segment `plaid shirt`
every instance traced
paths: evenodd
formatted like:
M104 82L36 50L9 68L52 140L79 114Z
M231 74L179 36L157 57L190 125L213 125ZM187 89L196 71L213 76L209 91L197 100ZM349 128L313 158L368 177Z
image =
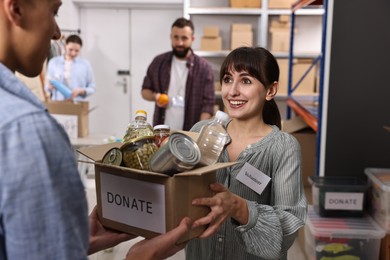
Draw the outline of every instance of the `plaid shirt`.
M188 60L189 71L186 84L185 97L185 115L183 129L181 130L189 130L194 124L200 120L201 113L207 112L213 115L214 111L215 96L214 87L214 77L211 66L209 64L205 59L193 54ZM167 52L156 56L149 66L143 82L142 89L148 89L158 93L168 93L168 89L170 81L170 75L173 52ZM165 109L155 106L153 122L153 125L163 124L165 120Z

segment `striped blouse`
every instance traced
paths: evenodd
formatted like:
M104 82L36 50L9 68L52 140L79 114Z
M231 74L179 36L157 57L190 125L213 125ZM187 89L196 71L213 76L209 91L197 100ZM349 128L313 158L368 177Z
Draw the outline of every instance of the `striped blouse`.
M249 220L247 224L241 225L232 219L225 222L217 233L206 239L192 239L186 247L186 259L192 260L223 259L241 260L264 259L287 259L287 252L296 238L298 229L303 226L306 220L307 208L307 202L304 193L301 171L301 154L300 145L294 137L273 126L272 132L258 142L248 146L237 158L237 165L217 171L217 181L228 187L230 191L246 199L249 212ZM272 178L265 190L259 195L236 179L237 175L242 167L246 162ZM198 132L207 121L201 121L190 130ZM219 160L224 162L229 161L227 152L225 149Z

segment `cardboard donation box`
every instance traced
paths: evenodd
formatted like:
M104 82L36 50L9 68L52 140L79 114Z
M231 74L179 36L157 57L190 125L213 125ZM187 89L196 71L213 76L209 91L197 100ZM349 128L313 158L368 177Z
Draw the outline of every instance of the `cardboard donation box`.
M253 38L252 25L250 24L243 24L235 23L237 24L232 24L231 29L231 50L233 50L239 47L245 46L248 47L252 47L253 45Z
M70 138L86 137L89 133L89 116L88 118L89 110L89 102L80 102L76 103L65 101L50 101L44 103L50 114L62 125Z
M205 26L203 29L203 35L201 39L201 50L208 51L218 51L222 49L222 39L219 35L219 27L213 26Z
M261 6L261 0L230 0L230 7L237 8L260 8Z
M210 209L206 207L198 207L191 205L192 199L202 197L209 197L214 196L208 185L216 181L215 175L217 170L235 164L233 163L218 163L214 165L202 167L170 176L165 174L125 167L105 164L100 163L106 152L115 147L120 148L123 143L110 143L98 146L80 148L78 152L93 160L95 164L95 175L97 198L98 214L102 223L106 227L148 238L167 232L177 226L183 218L187 216L194 220L207 215ZM190 231L182 237L180 241L186 241L200 235L206 227L199 227Z

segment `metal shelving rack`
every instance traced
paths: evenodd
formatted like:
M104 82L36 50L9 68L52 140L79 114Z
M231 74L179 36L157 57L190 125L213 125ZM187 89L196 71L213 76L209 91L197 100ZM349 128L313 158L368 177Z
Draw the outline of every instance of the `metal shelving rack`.
M254 45L268 48L269 22L271 16L286 15L292 14L292 10L288 9L268 9L268 0L262 0L262 8L242 8L220 7L191 7L191 0L183 0L183 16L190 20L192 15L196 15L233 16L253 16L258 17L257 28L257 39L254 39ZM212 52L208 51L195 51L197 55L205 57L216 58L225 57L231 50L225 50ZM309 8L307 9L301 9L296 11L295 15L323 15L324 11L323 8ZM316 55L309 53L300 53L295 56L301 58L312 58ZM288 58L290 54L286 53L273 53L276 58Z
M290 40L289 63L288 94L287 103L288 107L287 112L287 118L291 118L291 109L304 120L316 133L316 172L319 176L319 165L321 146L321 135L322 109L323 100L324 82L325 49L327 20L327 0L323 0L323 11L324 9L323 17L322 32L321 51L319 55L314 59L312 64L293 87L292 85L293 65L293 59L297 57L294 54L294 30L296 13L303 8L315 1L313 0L299 0L293 4L291 10L291 25ZM294 96L293 93L299 86L299 85L310 71L319 64L319 86L317 95L307 96Z

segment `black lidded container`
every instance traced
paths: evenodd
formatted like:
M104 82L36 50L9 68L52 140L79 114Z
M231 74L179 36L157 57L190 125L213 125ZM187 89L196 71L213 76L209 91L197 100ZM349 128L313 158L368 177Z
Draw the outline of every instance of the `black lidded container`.
M322 217L360 217L364 216L366 208L367 195L369 187L370 187L368 183L357 177L349 176L310 176L309 181L312 186L312 191L314 210Z

